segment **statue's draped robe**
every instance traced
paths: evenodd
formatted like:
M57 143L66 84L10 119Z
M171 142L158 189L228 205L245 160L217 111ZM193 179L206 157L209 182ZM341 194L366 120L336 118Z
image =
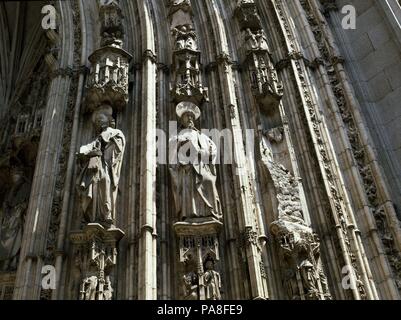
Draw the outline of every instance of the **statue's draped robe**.
M87 155L94 151L101 149L102 156L91 157L85 165L78 180L82 207L86 219L92 222L115 221L116 205L116 200L121 169L123 156L125 148L125 137L121 131L113 128L109 128L101 133L97 139L89 144L81 147L80 152L81 155Z
M221 298L220 287L221 289L221 281L220 274L217 272L213 270L210 270L206 271L204 276L205 278L205 296L206 300L220 300Z
M5 262L14 263L10 261L18 255L21 246L24 220L30 194L31 184L24 180L9 190L9 193L2 207L0 214L0 268ZM15 265L10 267L16 267Z
M171 138L169 142L170 154L170 170L176 207L179 217L183 221L188 218L212 217L219 220L222 218L222 214L218 192L216 186L216 174L214 165L214 161L217 153L217 148L213 141L208 137L195 129L185 129L180 132L178 136ZM180 145L184 140L188 140L184 145Z

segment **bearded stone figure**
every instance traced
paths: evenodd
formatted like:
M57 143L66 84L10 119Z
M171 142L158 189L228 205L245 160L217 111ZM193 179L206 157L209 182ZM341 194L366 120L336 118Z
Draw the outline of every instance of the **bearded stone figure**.
M11 179L12 185L4 200L3 204L0 208L0 271L15 270L17 267L18 257L21 245L25 215L28 206L31 184L26 178L23 169L18 167L11 167Z
M173 185L173 191L177 212L181 221L196 218L211 218L217 220L222 220L222 213L219 196L216 186L216 172L214 164L217 152L216 144L207 136L196 129L194 123L200 116L200 110L194 103L184 102L177 105L176 111L183 127L183 129L178 135L171 138L169 142L170 154L170 169Z
M109 105L104 105L95 111L92 117L92 121L96 131L97 137L90 143L81 147L78 156L81 162L82 168L78 180L78 189L80 196L80 202L84 217L87 223L99 223L106 227L110 227L114 225L116 216L116 201L123 157L126 143L124 135L120 130L114 128L114 121L112 117L112 109Z

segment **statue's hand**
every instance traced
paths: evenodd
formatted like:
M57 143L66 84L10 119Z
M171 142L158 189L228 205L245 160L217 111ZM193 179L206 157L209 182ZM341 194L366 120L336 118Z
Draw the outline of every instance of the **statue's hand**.
M87 166L88 170L97 171L99 167L99 164L96 158L94 157L92 157L89 161L88 168Z
M76 156L78 160L82 160L86 158L86 155L78 152L77 151Z
M102 152L99 150L95 150L91 152L87 155L90 157L97 157L102 156Z

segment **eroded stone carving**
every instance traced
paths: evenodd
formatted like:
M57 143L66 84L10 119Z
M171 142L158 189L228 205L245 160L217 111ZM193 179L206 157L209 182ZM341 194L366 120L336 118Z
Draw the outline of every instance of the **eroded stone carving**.
M184 283L184 300L198 300L199 298L199 287L197 274L193 272L189 272L188 274L184 275L183 279Z
M253 1L239 1L236 11L236 15L240 24L241 30L243 30L246 53L246 63L248 67L251 79L253 93L261 104L267 109L273 109L277 107L283 95L283 88L282 84L278 79L277 72L271 59L267 36L261 25L256 5Z
M0 271L12 270L16 270L18 261L18 257L21 246L26 209L27 210L31 187L31 184L24 171L23 167L14 163L10 168L11 186L4 199L0 211Z
M261 29L261 22L260 18L255 2L252 0L239 0L235 12L236 17L239 19L241 26L242 30L247 28L256 29Z
M112 226L115 222L116 214L116 201L121 168L125 147L125 139L124 135L120 130L113 128L112 107L105 105L94 112L92 119L97 135L96 139L89 144L81 147L78 156L81 161L82 169L78 181L78 189L80 196L80 203L86 223L92 223L96 222L108 227Z
M208 300L221 300L221 278L219 272L215 271L214 268L214 263L213 259L209 258L208 258L205 263L204 269L205 271L204 275L205 295L205 299Z
M245 29L245 41L247 46L247 50L249 51L256 50L261 50L269 52L269 48L268 44L267 37L263 29L260 29L255 32L256 33L252 32L250 28Z
M123 17L122 12L119 6L119 0L101 0L100 12L101 28L101 35L102 37L101 42L101 46L107 46L109 45L118 47L122 47L122 41L124 34L124 30L122 25L122 21Z
M191 12L192 9L191 6L190 0L170 0L169 3L170 10L169 14L171 15L175 13L180 10L182 10L185 12Z
M195 51L197 50L197 38L196 34L193 29L190 25L187 26L185 25L181 26L179 26L173 29L173 35L175 38L176 44L175 48L176 50L180 50L187 49Z
M290 300L321 300L332 299L327 286L327 280L321 265L320 258L320 246L318 238L308 226L292 222L284 217L271 224L271 230L280 248L280 261L282 270L284 285L287 290L287 295Z

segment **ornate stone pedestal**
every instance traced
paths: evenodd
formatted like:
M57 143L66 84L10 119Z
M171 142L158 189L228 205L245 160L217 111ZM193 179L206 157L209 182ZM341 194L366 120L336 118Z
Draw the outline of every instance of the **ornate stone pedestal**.
M113 291L111 277L112 272L117 261L117 249L118 243L125 235L123 231L117 228L106 229L101 225L97 223L86 224L82 231L78 231L70 233L70 239L73 245L73 249L76 266L80 272L81 282L79 296L79 300L111 300L113 296Z
M174 225L174 229L179 240L179 251L180 261L183 265L183 294L182 296L184 300L218 300L222 298L220 293L221 283L220 275L216 267L217 262L220 261L218 235L223 225L221 222L211 218L195 218L182 222L178 222Z

